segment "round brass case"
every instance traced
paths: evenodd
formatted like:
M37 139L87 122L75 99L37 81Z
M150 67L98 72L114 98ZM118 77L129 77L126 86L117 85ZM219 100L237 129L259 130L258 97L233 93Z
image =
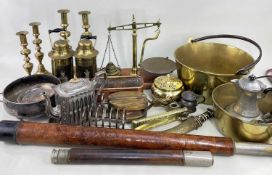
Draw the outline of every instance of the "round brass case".
M90 79L94 77L97 71L96 56L98 55L98 51L93 47L92 41L91 41L87 39L83 39L81 40L80 40L77 48L75 53L76 69L76 73L77 77L86 78L90 78Z
M175 77L168 74L169 75L164 76L160 76L155 79L153 84L152 85L151 89L152 93L155 103L159 102L158 103L166 105L174 101L179 99L180 97L181 92L184 90L183 84L181 80Z

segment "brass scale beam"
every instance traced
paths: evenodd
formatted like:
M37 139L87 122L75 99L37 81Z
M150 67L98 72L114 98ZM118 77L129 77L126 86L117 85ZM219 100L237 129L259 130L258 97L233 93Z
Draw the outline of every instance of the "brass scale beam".
M133 16L132 23L130 24L123 25L112 27L108 27L108 31L110 32L111 31L130 31L131 29L132 33L132 48L133 64L131 72L131 75L136 75L138 74L137 59L137 30L142 29L144 29L156 26L159 28L161 24L159 21L155 23L137 23L136 24L134 14Z

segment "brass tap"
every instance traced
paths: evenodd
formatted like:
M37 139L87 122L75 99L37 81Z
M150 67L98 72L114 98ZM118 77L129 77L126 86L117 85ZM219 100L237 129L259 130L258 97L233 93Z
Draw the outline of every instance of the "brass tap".
M20 31L15 34L19 36L21 45L23 48L20 53L22 54L20 55L24 55L24 61L25 61L23 65L23 67L27 73L28 75L32 75L31 74L33 68L33 64L30 61L30 59L28 55L31 53L31 50L27 48L28 44L26 36L29 33L26 31Z
M29 24L32 27L33 35L35 38L33 41L33 44L36 45L36 51L35 56L39 63L38 68L38 69L35 74L45 74L50 75L51 73L45 69L44 65L42 63L42 59L43 61L44 54L41 50L40 43L41 45L42 41L43 40L39 39L40 32L39 34L39 27L37 27L41 24L38 22L33 22Z

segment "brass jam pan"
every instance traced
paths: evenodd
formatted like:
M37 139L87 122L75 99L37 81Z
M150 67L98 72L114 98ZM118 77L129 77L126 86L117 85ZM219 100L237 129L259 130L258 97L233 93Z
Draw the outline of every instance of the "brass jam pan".
M239 119L235 117L230 115L230 113L225 110L226 107L234 103L237 99L237 93L235 87L232 83L226 83L215 88L212 94L212 99L213 99L215 115L216 120L216 124L220 132L224 135L232 138L237 141L263 142L267 143L272 144L272 113L271 116L271 120L268 122L258 122L258 120L252 121L246 121L240 118ZM258 106L263 114L268 114L272 112L272 92L269 92L264 98L258 101Z
M241 36L231 35L227 35L215 35L207 36L191 40L191 42L176 49L175 54L178 72L178 76L183 82L186 90L191 90L200 95L204 96L206 100L205 103L208 104L212 104L211 94L214 88L224 83L228 82L232 79L237 79L244 75L248 74L251 70L260 60L262 55L262 51L260 46L254 41L248 38ZM211 43L199 42L208 39L214 39L216 38L225 38L238 39L249 42L258 48L259 52L258 58L254 61L253 57L244 51L238 48L231 46L223 44L217 43Z

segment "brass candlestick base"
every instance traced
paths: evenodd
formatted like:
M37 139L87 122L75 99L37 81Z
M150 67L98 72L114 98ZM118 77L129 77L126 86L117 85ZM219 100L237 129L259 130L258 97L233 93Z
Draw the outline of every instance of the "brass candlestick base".
M28 75L32 75L31 74L33 68L33 64L30 61L30 59L28 55L31 53L30 49L27 48L28 44L26 36L29 33L26 31L20 31L15 34L17 35L20 37L20 41L21 45L23 48L20 53L22 54L20 55L24 55L24 59L25 63L23 64L23 68L24 68Z
M35 56L39 63L38 68L38 69L35 74L45 74L50 75L51 73L45 69L44 65L42 63L43 58L44 54L41 50L40 43L41 45L42 41L43 40L39 39L39 35L40 35L38 26L41 24L38 22L33 22L28 25L32 26L33 34L33 36L36 38L33 40L33 44L37 45L36 46L36 51Z

